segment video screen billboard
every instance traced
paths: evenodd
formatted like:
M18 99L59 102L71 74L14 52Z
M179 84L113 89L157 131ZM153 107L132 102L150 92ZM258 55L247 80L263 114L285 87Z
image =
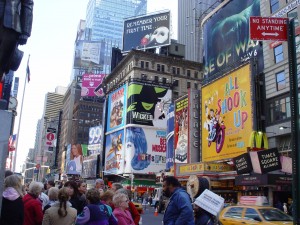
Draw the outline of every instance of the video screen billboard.
M126 160L125 169L125 173L132 173L130 172L139 173L156 173L161 171L165 169L166 159L166 130L162 130L150 128L140 127L129 127L126 129L125 152L125 162Z
M67 165L66 174L79 175L80 175L82 170L83 154L83 150L81 144L70 144L67 146L66 165Z
M122 174L124 170L124 149L123 151L124 145L124 129L117 131L110 134L106 135L105 158L105 171L108 175L111 174Z
M203 23L203 50L205 69L205 75L210 76L225 69L230 65L236 63L236 67L237 67L247 61L251 58L256 57L258 60L258 66L259 72L263 70L263 49L259 42L259 41L250 40L249 27L250 16L260 16L260 0L233 0L228 2L225 6L221 8Z
M103 140L103 132L102 125L98 126L89 128L89 137L88 148L88 152L87 154L88 156L100 154L102 152L103 148L102 144Z
M189 111L188 96L185 96L175 101L175 115L174 122L175 120L174 135L174 145L175 163L187 163L188 161L188 130L189 116L188 118Z
M123 52L128 52L134 49L146 49L170 45L170 11L162 12L157 14L145 15L146 16L132 18L124 21L123 44Z
M171 104L172 92L168 87L160 86L153 84L145 83L134 81L129 84L128 89L127 104L128 102L127 111L127 124L135 124L151 126L158 128L167 128L167 120L166 116L169 104Z
M87 96L89 97L93 97L97 96L102 97L105 95L103 88L96 88L98 87L102 84L104 77L105 79L105 74L84 74L82 77L82 81L81 96L83 97Z
M90 68L88 67L97 68L102 68L104 63L105 42L106 41L100 41L102 42L92 41L80 40L76 42L75 53L74 59L73 68Z
M126 84L109 94L108 99L108 107L107 114L108 112L107 119L106 132L109 132L121 127L125 125L126 107L127 88Z
M202 111L201 115L202 119L202 162L228 159L236 157L246 152L250 136L253 129L253 106L252 85L250 65L248 64L230 73L210 84L202 87Z

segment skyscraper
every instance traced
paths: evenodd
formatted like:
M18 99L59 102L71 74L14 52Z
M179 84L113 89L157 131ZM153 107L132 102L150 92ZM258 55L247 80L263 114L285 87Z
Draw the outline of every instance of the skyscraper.
M130 17L146 14L147 10L147 0L90 0L87 7L86 22L86 28L90 30L90 35L88 35L91 41L105 41L104 56L104 61L103 72L107 74L110 72L111 54L111 48L114 47L122 48L123 24L124 19Z

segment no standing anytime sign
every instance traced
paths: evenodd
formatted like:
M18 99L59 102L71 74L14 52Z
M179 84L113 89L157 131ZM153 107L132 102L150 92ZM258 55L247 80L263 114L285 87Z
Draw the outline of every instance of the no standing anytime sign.
M250 39L255 40L270 40L287 41L287 34L288 18L284 18L264 17L250 17Z

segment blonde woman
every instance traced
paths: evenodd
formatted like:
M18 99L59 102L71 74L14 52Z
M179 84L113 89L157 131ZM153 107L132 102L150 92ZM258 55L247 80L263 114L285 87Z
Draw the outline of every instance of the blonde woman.
M22 189L21 179L16 175L11 175L7 177L6 177L4 181L4 187L5 189L2 195L2 204L1 215L0 224L3 225L21 225L23 224L24 216L24 205L22 199L23 196Z
M77 210L73 208L71 208L71 205L69 201L69 189L65 187L59 190L58 197L59 202L58 202L54 204L48 209L45 212L42 225L73 225L75 222L77 214Z
M122 193L116 193L113 198L113 203L115 208L113 212L118 221L118 225L135 225L135 224L132 217L130 212L127 210L125 210L129 207L128 205L129 201L128 196Z

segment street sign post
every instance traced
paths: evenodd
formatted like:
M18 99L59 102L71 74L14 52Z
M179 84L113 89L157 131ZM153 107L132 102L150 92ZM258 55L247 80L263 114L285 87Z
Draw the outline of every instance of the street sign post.
M287 41L287 36L288 18L281 18L265 17L261 17L253 16L255 17L250 17L250 39L255 40L271 40L275 41L276 40L283 41Z

